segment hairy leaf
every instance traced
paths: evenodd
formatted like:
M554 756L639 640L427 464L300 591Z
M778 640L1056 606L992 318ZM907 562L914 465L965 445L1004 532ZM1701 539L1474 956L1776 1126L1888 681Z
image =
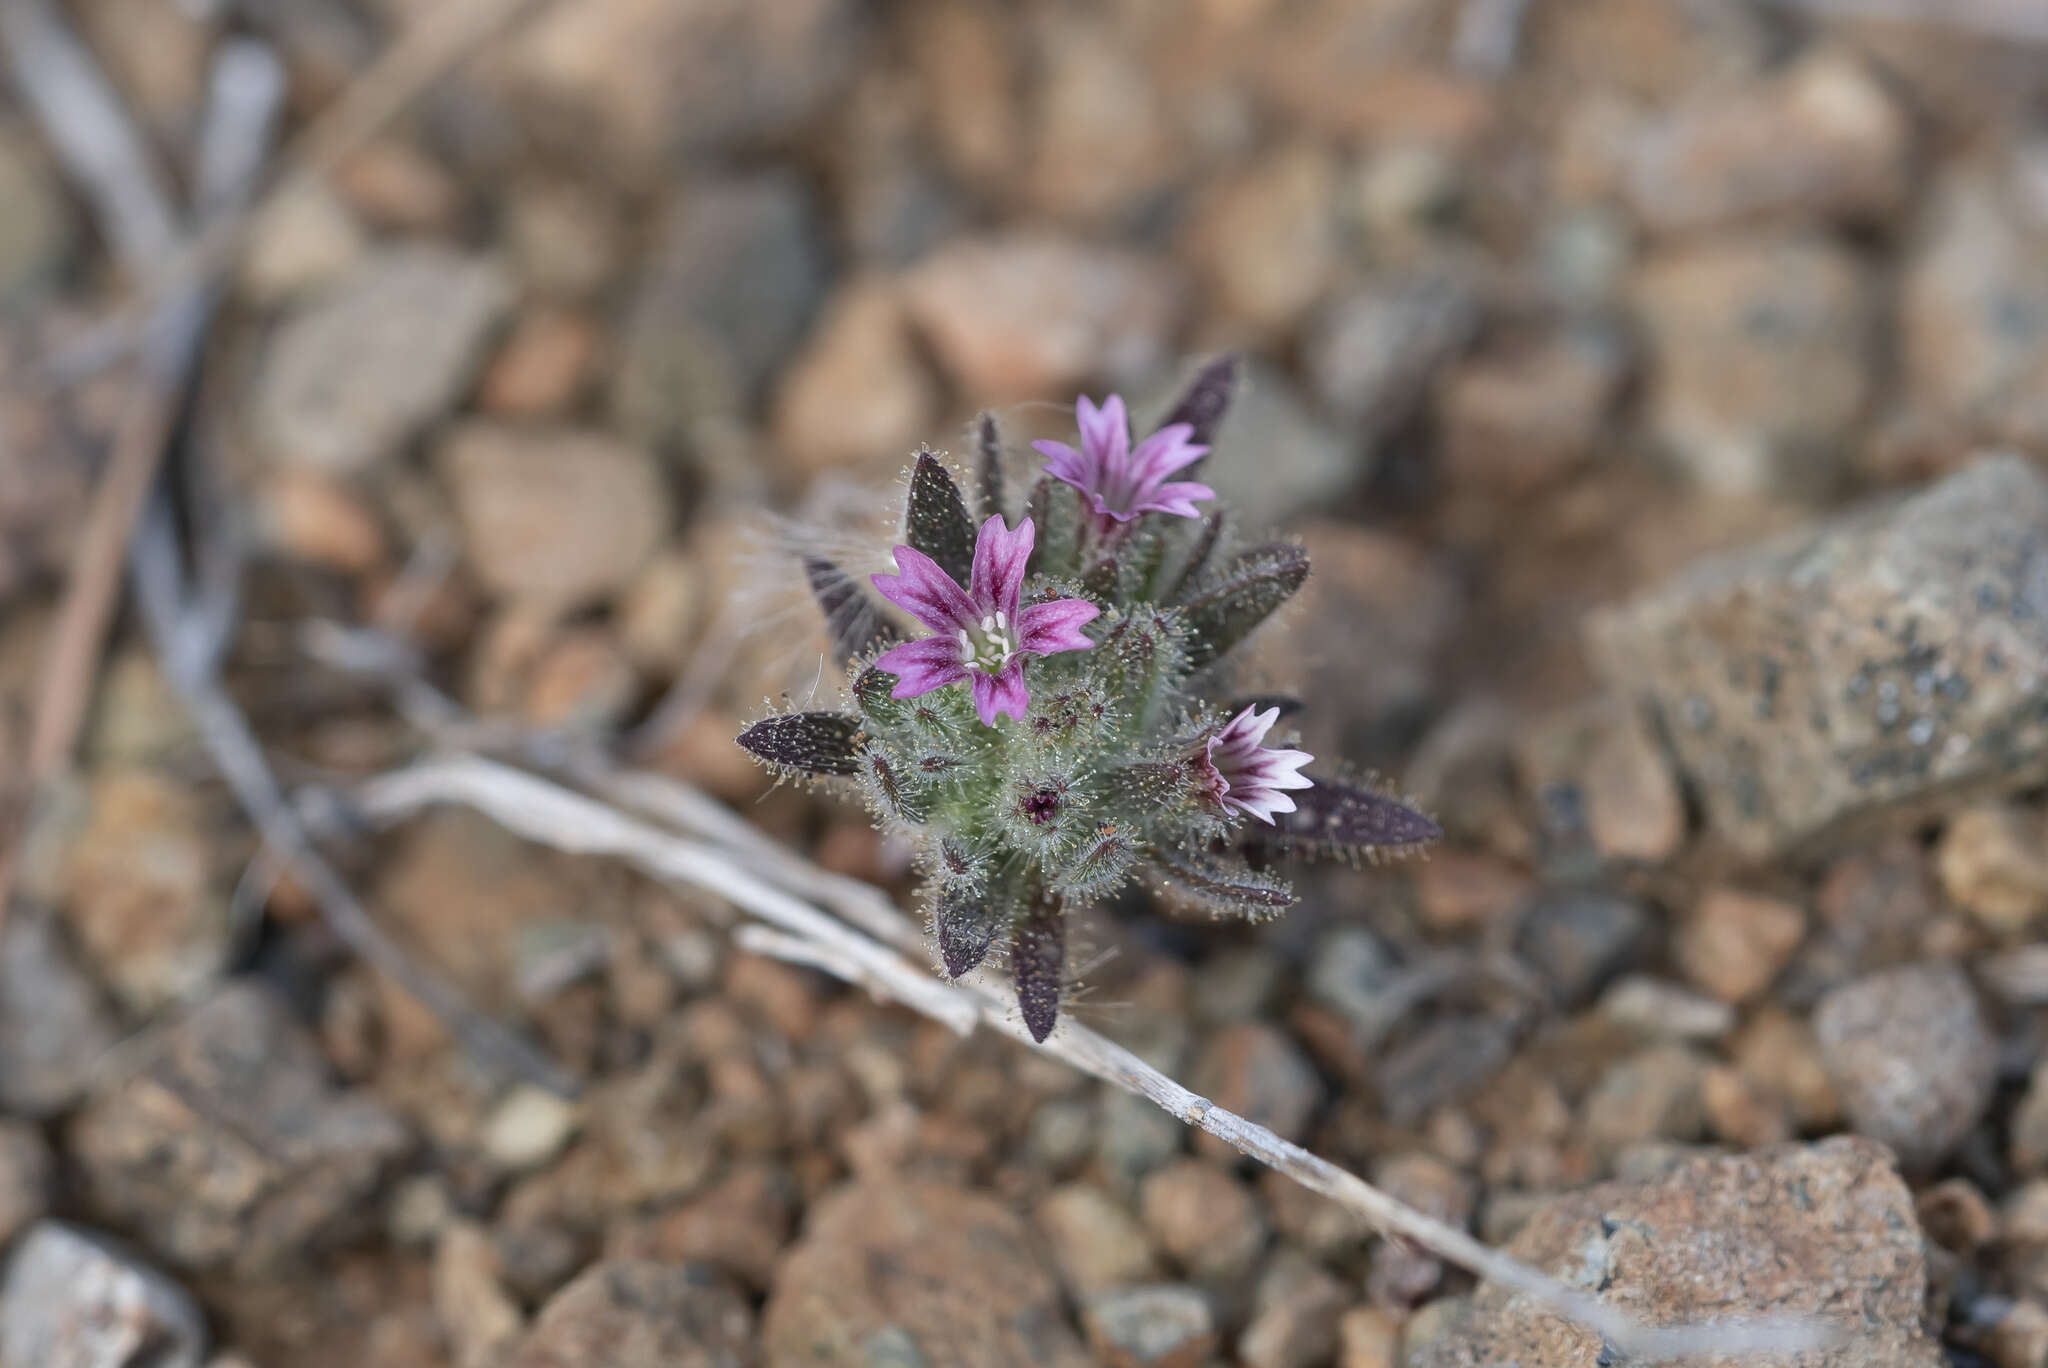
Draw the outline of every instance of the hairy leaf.
M1058 873L1058 887L1064 894L1083 900L1102 897L1123 883L1138 853L1138 832L1118 822L1103 822L1092 831Z
M979 516L982 520L1004 513L1004 488L1001 438L994 413L983 411L976 422L977 464Z
M924 822L930 816L930 795L888 755L872 747L863 755L860 768L879 807L888 815L902 821L915 824Z
M1023 1020L1033 1039L1041 1043L1048 1037L1057 1021L1065 967L1065 921L1058 903L1047 902L1034 907L1018 924L1010 953L1011 971Z
M1042 476L1034 485L1029 496L1027 514L1036 524L1036 538L1028 573L1065 576L1079 572L1080 538L1084 517L1084 506L1076 490L1048 476Z
M823 610L832 638L835 657L842 668L856 658L894 643L899 637L865 589L837 566L821 558L806 556L803 562L811 592Z
M1094 563L1082 577L1082 591L1089 598L1103 604L1119 602L1120 570L1119 562L1115 556L1107 556Z
M1161 427L1185 422L1193 428L1192 441L1204 445L1212 444L1235 396L1240 372L1240 359L1234 354L1218 358L1200 369L1161 423ZM1192 478L1192 472L1201 466L1199 461L1180 478Z
M1442 830L1434 821L1401 801L1364 788L1315 775L1313 787L1292 793L1297 805L1295 812L1276 814L1272 830L1251 833L1256 843L1274 847L1317 847L1340 853L1404 850L1442 838Z
M1240 857L1226 854L1190 854L1162 846L1152 850L1157 890L1166 901L1183 910L1205 913L1213 918L1265 919L1292 905L1296 899L1292 885L1276 876L1254 869Z
M983 961L1008 915L1007 911L966 886L953 886L942 890L933 913L932 930L948 977L957 978L971 971Z
M761 760L788 769L814 775L851 775L860 771L858 745L862 730L860 719L849 714L822 711L785 714L767 718L746 728L736 740L739 745Z
M1187 801L1194 791L1194 770L1189 763L1181 761L1140 761L1119 768L1108 775L1108 789L1119 809L1140 817L1151 816Z
M1303 585L1310 570L1306 550L1290 543L1278 543L1242 551L1184 605L1193 636L1187 648L1191 668L1208 665L1243 640Z
M903 528L905 543L930 557L962 586L968 586L977 534L957 484L941 462L928 450L919 450L912 474Z
M1228 520L1226 511L1218 508L1203 519L1183 564L1162 598L1163 603L1181 603L1208 572L1225 533Z

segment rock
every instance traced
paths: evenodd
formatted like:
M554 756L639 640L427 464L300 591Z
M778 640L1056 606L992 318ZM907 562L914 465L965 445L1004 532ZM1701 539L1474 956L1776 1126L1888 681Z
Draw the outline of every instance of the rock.
M1384 1104L1388 1119L1398 1126L1413 1126L1436 1107L1460 1101L1504 1067L1514 1050L1514 1024L1498 1015L1446 1014L1433 1019L1402 1043L1388 1050L1373 1069L1372 1084Z
M1789 961L1806 933L1806 916L1799 904L1724 886L1707 889L1677 936L1673 957L1689 979L1727 1003L1741 1003L1767 990Z
M25 1121L0 1120L0 1248L10 1244L18 1233L37 1222L48 1210L56 1161L40 1130Z
M362 260L367 247L364 231L346 206L322 178L310 177L293 180L264 201L251 223L239 260L237 282L240 290L258 305L275 306L322 289L343 277Z
M1786 1100L1797 1129L1809 1132L1839 1127L1842 1107L1809 1022L1777 1008L1768 1006L1753 1013L1733 1044L1732 1054L1744 1076L1768 1094Z
M743 1296L703 1270L633 1261L604 1261L591 1266L546 1303L528 1334L501 1362L503 1368L581 1368L602 1363L607 1368L751 1368L759 1361L752 1314Z
M754 1289L772 1287L775 1271L794 1220L797 1195L787 1171L768 1161L743 1161L711 1188L655 1222L645 1249L635 1246L632 1253L670 1263L709 1263Z
M1338 1368L1399 1368L1402 1363L1402 1321L1397 1315L1376 1307L1358 1307L1344 1313L1338 1324L1339 1349Z
M62 187L27 129L14 119L0 124L0 205L6 206L0 213L0 302L15 304L52 283L71 250L74 233Z
M1884 226L1904 207L1910 186L1908 156L1911 133L1905 111L1859 61L1837 50L1821 46L1787 68L1750 85L1703 93L1642 130L1630 150L1626 184L1632 209L1654 231L1697 230L1753 218L1823 219L1851 225Z
M1013 232L954 240L907 272L905 298L914 321L959 389L989 404L1038 397L1067 398L1082 381L1100 379L1117 388L1160 371L1180 309L1180 291L1173 271L1150 256L1040 232Z
M1597 1008L1606 1019L1645 1036L1666 1041L1713 1041L1733 1031L1737 1017L1727 1003L1645 975L1632 975L1615 982L1601 997Z
M692 555L673 547L660 550L644 565L619 602L615 619L620 643L631 663L643 670L669 676L679 673L691 657L695 633L705 610L702 577Z
M0 1109L28 1118L46 1118L68 1110L84 1094L103 1058L121 1039L114 1018L92 983L80 969L50 910L18 895L0 929Z
M843 0L802 0L765 9L742 0L595 0L549 13L521 29L505 58L508 92L529 124L552 147L586 161L595 153L616 177L630 182L655 178L675 156L755 145L791 135L841 89L860 51L861 7Z
M586 187L561 180L529 180L513 184L506 191L505 229L508 249L517 272L530 289L544 297L581 301L599 293L610 279L625 253L614 207Z
M1372 451L1420 410L1437 375L1467 346L1480 325L1483 308L1474 283L1457 269L1431 268L1405 273L1337 298L1314 318L1305 340L1303 363L1315 393L1348 430L1361 431Z
M705 424L733 423L750 415L770 379L803 337L825 292L828 271L812 201L795 179L777 174L708 182L689 189L667 208L658 231L655 250L636 289L614 374L613 408L630 435L654 446L692 451L705 446Z
M1829 989L1874 970L1923 958L1924 935L1937 916L1938 893L1927 855L1916 837L1901 834L1886 838L1868 849L1853 851L1832 863L1816 897L1817 925L1778 988L1778 997L1787 1002L1808 1007Z
M1948 897L1995 933L2018 936L2048 911L2048 827L2036 813L2001 804L1972 807L1955 815L1944 832L1938 851L1937 868Z
M1760 857L1808 841L1855 816L1925 800L1960 787L2014 787L2040 771L2048 745L2048 719L2040 714L2035 683L2048 666L2048 480L2013 458L1982 461L1930 488L1753 548L1700 561L1664 586L1593 618L1590 645L1600 669L1617 685L1654 703L1716 830L1745 854Z
M1183 1285L1156 1285L1108 1293L1089 1300L1082 1308L1082 1319L1091 1350L1106 1368L1201 1368L1217 1344L1216 1328L1208 1300L1199 1290Z
M1819 1368L1939 1368L1944 1356L1921 1320L1928 1271L1909 1195L1880 1147L1855 1138L1834 1138L1812 1146L1787 1146L1745 1155L1683 1159L1661 1179L1642 1183L1612 1183L1560 1197L1536 1212L1505 1250L1657 1327L1746 1314L1824 1318L1852 1307L1845 1341L1799 1358ZM1495 1283L1484 1282L1441 1334L1422 1346L1409 1342L1409 1368L1470 1368L1514 1362L1525 1368L1554 1368L1593 1363L1602 1350L1599 1337Z
M1381 1190L1403 1205L1463 1230L1471 1220L1476 1194L1472 1180L1436 1155L1418 1153L1398 1154L1376 1166L1374 1181ZM1443 1263L1435 1256L1402 1240L1382 1240L1372 1248L1365 1286L1371 1300L1382 1305L1411 1306L1423 1300L1442 1281Z
M850 281L834 295L817 327L780 382L774 413L774 437L785 468L804 481L829 471L844 471L857 479L889 478L899 473L920 438L929 434L938 406L936 387L912 341L901 293L891 281L870 278Z
M347 154L329 176L350 207L373 227L398 232L445 234L451 231L463 207L463 191L435 159L408 141L389 136L370 139Z
M1366 926L1346 925L1330 929L1317 940L1305 968L1305 987L1310 998L1344 1017L1358 1029L1376 1037L1386 1031L1385 991L1403 971L1400 960L1384 939Z
M1029 28L1032 51L1028 59L1037 74L1026 119L1032 135L1023 194L1055 217L1102 224L1126 222L1157 202L1183 166L1183 120L1176 118L1154 85L1148 65L1118 31L1122 26L1111 14L1051 11L1034 16Z
M1217 1104L1291 1141L1304 1137L1311 1116L1323 1101L1323 1084L1301 1049L1283 1031L1264 1023L1246 1023L1221 1029L1212 1037L1196 1064L1190 1085ZM1196 1139L1196 1150L1225 1163L1236 1160L1236 1150L1206 1133Z
M262 1268L295 1257L374 1213L370 1198L386 1165L408 1144L399 1122L369 1095L332 1088L316 1043L269 993L250 985L231 982L178 1021L152 1028L133 1044L134 1066L102 1081L68 1129L69 1144L92 1206L142 1233L152 1248L180 1266L197 1270Z
M2009 1125L2009 1157L2014 1170L2023 1177L2036 1177L2048 1172L2048 1068L2037 1065L2031 1074L2028 1085L2012 1115Z
M1996 1320L1982 1335L1983 1348L1997 1368L2035 1368L2048 1360L2048 1307L2033 1299L2023 1299L2002 1305Z
M485 1155L500 1169L513 1172L535 1169L546 1164L563 1149L575 1131L580 1120L577 1105L535 1085L526 1083L515 1085L492 1110L483 1126L482 1139Z
M1415 881L1418 904L1425 924L1434 931L1452 934L1479 930L1502 920L1507 912L1522 902L1531 891L1533 880L1520 869L1496 857L1455 848L1432 850L1432 858L1416 870Z
M1673 857L1684 844L1687 826L1685 802L1663 746L1652 736L1639 707L1611 697L1602 697L1541 716L1522 734L1515 757L1523 785L1536 799L1562 839L1580 839L1579 820L1597 852L1608 860L1659 864Z
M1144 1222L1162 1249L1192 1276L1206 1282L1228 1282L1248 1273L1266 1241L1265 1221L1252 1191L1219 1165L1200 1159L1183 1157L1152 1174L1143 1183L1141 1204Z
M1596 887L1561 885L1540 890L1519 909L1514 949L1549 987L1560 1006L1571 1007L1589 1000L1627 967L1643 949L1650 923L1642 903L1621 893Z
M1198 1022L1206 1026L1224 1026L1269 1017L1287 971L1287 964L1270 948L1256 944L1223 949L1207 958L1198 969L1190 989L1191 1007Z
M1179 1154L1187 1141L1187 1128L1177 1119L1151 1103L1114 1087L1103 1091L1096 1146L1097 1161L1121 1191L1127 1191L1147 1175Z
M76 1227L46 1220L32 1228L11 1256L0 1290L0 1362L27 1368L120 1368L146 1362L153 1368L200 1368L208 1348L204 1317L190 1297L170 1279L107 1240Z
M456 1368L488 1368L496 1363L523 1328L523 1315L501 1284L499 1259L488 1233L471 1222L454 1222L443 1231L438 1242L432 1270L433 1298L436 1314L452 1348Z
M1202 477L1232 509L1241 526L1255 536L1295 516L1326 507L1363 483L1372 467L1353 444L1316 412L1283 372L1255 360L1244 365L1239 391L1213 442L1217 456L1202 467Z
M1905 266L1900 292L1899 347L1906 392L1913 403L1939 419L1995 429L2010 422L2013 413L2038 415L2039 397L2048 378L2048 259L2042 252L2048 233L2038 224L2030 227L1997 185L1971 174L1946 177L1930 196L1920 239Z
M1932 1243L1954 1252L1971 1253L1990 1243L1999 1234L1999 1219L1979 1189L1966 1178L1956 1177L1936 1183L1916 1195L1915 1208L1918 1220Z
M1247 170L1213 184L1193 211L1184 247L1212 298L1212 310L1227 331L1266 341L1286 334L1328 290L1338 265L1337 174L1329 152L1317 144L1299 143L1264 155Z
M440 446L436 461L450 488L465 531L465 550L479 579L491 592L566 610L621 591L630 583L667 533L671 514L667 492L653 459L643 449L596 432L546 431L471 422L459 428Z
M1343 1283L1309 1259L1292 1251L1281 1251L1262 1278L1255 1294L1256 1312L1237 1342L1238 1355L1246 1368L1305 1368L1328 1359L1337 1348L1337 1323L1351 1296Z
M1612 1154L1627 1146L1647 1140L1693 1141L1703 1136L1706 1119L1700 1095L1709 1061L1693 1050L1678 1044L1657 1044L1621 1059L1607 1070L1585 1102L1583 1122L1587 1141L1603 1153Z
M67 863L68 916L84 951L122 1004L139 1016L202 993L224 969L228 948L226 893L214 880L212 842L203 808L192 790L150 770L104 772L92 785L90 822L71 850Z
M1700 1096L1710 1135L1740 1147L1751 1150L1793 1139L1794 1129L1788 1103L1737 1068L1717 1065L1708 1069L1701 1082Z
M1277 1234L1317 1258L1329 1261L1340 1260L1360 1248L1376 1231L1370 1220L1362 1215L1302 1186L1299 1182L1275 1171L1267 1171L1258 1178L1259 1196Z
M426 426L453 406L481 358L483 344L511 303L511 289L496 264L442 247L419 244L379 248L284 319L268 348L250 401L252 432L275 463L332 474L356 473L396 453Z
M1067 1174L1085 1162L1094 1151L1098 1140L1097 1107L1093 1098L1052 1099L1042 1103L1033 1111L1024 1143L1025 1150L1033 1160L1054 1175Z
M544 305L522 314L484 373L478 397L479 408L492 415L510 419L528 419L558 415L571 407L582 393L599 352L601 337L596 324L584 314Z
M1997 1073L1996 1046L1968 978L1952 963L1924 963L1875 973L1830 992L1814 1010L1813 1027L1827 1072L1854 1130L1890 1145L1904 1168L1921 1170L1941 1160L1974 1128L1990 1103Z
M534 664L527 679L522 714L536 728L603 732L622 723L641 695L641 682L611 629L593 626L568 629L557 637Z
M1517 348L1480 355L1450 368L1437 392L1445 477L1455 486L1493 499L1515 499L1557 482L1588 461L1624 377L1625 356L1618 338L1603 332L1581 329L1548 336Z
M1047 1239L1067 1290L1078 1301L1156 1278L1159 1271L1145 1230L1125 1207L1094 1185L1078 1181L1053 1190L1037 1205L1036 1220Z
M864 1182L829 1194L811 1208L806 1236L785 1258L764 1313L763 1347L768 1368L883 1362L900 1365L970 1363L995 1368L1081 1368L1089 1361L1060 1309L1058 1289L1051 1274L1031 1256L1027 1231L1006 1207L984 1194L935 1183Z
M388 549L384 531L374 511L344 482L314 471L286 469L275 472L263 485L257 508L258 525L265 539L281 554L297 561L349 575L367 575L385 564Z

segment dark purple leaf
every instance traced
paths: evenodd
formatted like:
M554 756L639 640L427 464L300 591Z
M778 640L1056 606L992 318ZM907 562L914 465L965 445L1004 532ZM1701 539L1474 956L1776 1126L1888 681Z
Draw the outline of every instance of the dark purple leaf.
M1192 442L1205 445L1211 444L1234 398L1240 371L1240 359L1232 353L1212 361L1200 369L1159 426L1163 427L1185 422L1193 428Z
M1292 813L1276 814L1273 834L1283 844L1305 844L1347 851L1409 848L1442 838L1442 830L1434 821L1401 801L1373 791L1316 775L1313 787L1293 793L1298 808Z
M842 667L855 658L893 643L898 637L866 591L858 583L832 563L816 557L805 557L803 562L811 591L824 613L832 636L835 655Z
M1000 434L994 414L986 411L979 416L976 426L976 440L978 455L979 515L982 519L1003 514L1004 485L1001 461L1002 451Z
M1180 602L1191 589L1207 574L1210 564L1221 541L1227 524L1227 512L1220 507L1206 516L1185 562L1162 601L1172 603Z
M746 728L736 740L741 747L767 763L815 775L851 775L859 771L858 746L861 734L860 720L852 715L834 712L802 712L769 717Z
M1188 647L1189 665L1195 669L1207 665L1237 645L1301 587L1310 572L1306 549L1284 541L1241 552L1183 605L1192 634Z
M1292 886L1279 877L1251 868L1241 857L1229 854L1190 854L1162 845L1151 852L1156 866L1155 884L1159 893L1170 903L1185 910L1202 912L1212 916L1263 920L1297 901Z
M1005 917L989 900L976 896L966 888L947 888L940 895L933 916L933 931L946 972L951 978L957 978L978 966L986 956Z
M1011 973L1023 1019L1034 1040L1043 1043L1055 1026L1063 987L1065 955L1063 914L1058 904L1041 902L1020 921L1011 950Z
M928 556L963 587L968 587L977 534L959 489L944 465L928 450L919 451L912 474L903 530L905 543Z

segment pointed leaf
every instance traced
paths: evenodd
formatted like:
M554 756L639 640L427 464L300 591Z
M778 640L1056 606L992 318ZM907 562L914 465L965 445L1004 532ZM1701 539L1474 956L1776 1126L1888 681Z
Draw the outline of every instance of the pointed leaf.
M1078 572L1084 509L1077 491L1045 475L1033 487L1028 501L1027 514L1036 523L1037 535L1028 570L1033 575L1069 576Z
M1063 893L1078 900L1096 899L1112 892L1124 882L1138 852L1136 833L1130 828L1115 822L1102 822L1058 870L1057 886Z
M932 928L946 973L952 978L958 978L974 969L984 960L1007 915L990 900L979 896L967 887L949 887L941 893L933 913Z
M1204 913L1212 917L1259 920L1271 917L1297 901L1292 886L1282 878L1254 869L1239 856L1224 854L1189 854L1161 844L1152 850L1157 890L1166 901L1183 910Z
M950 473L929 449L919 451L912 474L903 530L905 543L929 556L964 588L969 585L976 538L976 531L961 494Z
M900 725L912 715L912 705L909 701L892 698L892 692L897 682L897 676L870 666L862 671L855 679L852 687L855 701L865 719L884 728Z
M1255 841L1277 848L1297 847L1320 848L1339 853L1363 853L1407 850L1441 838L1443 832L1436 822L1401 801L1364 788L1315 775L1313 787L1291 793L1297 805L1295 812L1276 814L1272 831L1250 833Z
M1226 529L1228 513L1221 507L1205 517L1185 563L1164 597L1163 602L1180 603L1208 572Z
M1108 790L1114 797L1116 809L1144 818L1191 801L1195 792L1194 767L1183 761L1140 761L1112 771L1107 776Z
M814 775L851 775L859 771L858 747L862 732L860 718L837 712L802 712L769 717L746 728L736 740L742 748L769 764Z
M1200 369L1159 426L1163 427L1178 423L1188 423L1193 429L1192 442L1203 445L1211 445L1235 396L1240 370L1240 359L1233 354L1218 358ZM1193 478L1193 472L1207 461L1205 457L1188 468L1179 478Z
M864 754L860 768L878 807L887 816L907 823L920 824L930 816L930 795L899 769L896 763L878 747L871 746Z
M1023 1019L1034 1040L1043 1043L1056 1023L1063 984L1065 960L1065 929L1062 911L1056 902L1040 902L1018 924L1011 950L1011 973Z
M979 516L982 520L1004 513L1004 487L1001 437L994 414L985 410L978 418L976 429Z
M842 668L852 660L893 643L899 638L865 589L830 561L808 556L803 561L810 589L823 611L832 637L835 656Z
M1290 543L1277 543L1241 552L1184 605L1191 632L1188 653L1192 668L1208 665L1244 639L1304 584L1310 569L1306 550Z

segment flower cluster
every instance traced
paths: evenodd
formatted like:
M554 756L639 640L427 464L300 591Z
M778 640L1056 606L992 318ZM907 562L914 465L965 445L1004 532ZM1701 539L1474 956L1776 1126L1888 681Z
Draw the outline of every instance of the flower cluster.
M1227 684L1244 642L1307 578L1307 555L1294 543L1235 544L1214 490L1193 478L1235 393L1236 364L1227 358L1202 370L1165 420L1135 444L1123 399L1077 403L1078 444L1035 442L1044 461L1014 522L1005 489L1003 447L992 417L979 421L975 516L948 467L927 450L914 463L894 572L869 576L871 588L925 631L906 641L857 580L823 560L805 565L848 675L847 709L773 714L744 731L739 744L777 769L855 784L882 823L913 835L922 854L933 943L944 972L958 977L1003 951L1027 1028L1040 1040L1055 1026L1065 977L1065 913L1139 881L1175 909L1251 919L1273 915L1295 899L1275 860L1303 850L1350 854L1413 847L1440 834L1430 821L1399 801L1326 775L1308 776L1309 754L1267 739L1293 700L1228 701Z

